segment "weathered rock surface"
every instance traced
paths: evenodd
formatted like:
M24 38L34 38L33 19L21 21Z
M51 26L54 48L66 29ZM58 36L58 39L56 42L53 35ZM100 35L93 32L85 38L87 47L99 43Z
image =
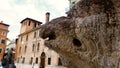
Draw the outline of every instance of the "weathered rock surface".
M69 68L120 68L120 0L83 0L79 2L68 12L68 16L66 17L62 17L55 19L50 22L46 24L41 27L41 32L40 36L44 39L48 37L50 39L45 41L45 45L59 53L61 55L62 61L64 65L65 66Z

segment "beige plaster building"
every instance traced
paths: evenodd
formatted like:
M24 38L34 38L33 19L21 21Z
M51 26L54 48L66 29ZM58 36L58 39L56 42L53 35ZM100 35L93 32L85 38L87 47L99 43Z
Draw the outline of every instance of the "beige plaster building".
M21 21L21 27L20 34L16 42L16 54L15 58L17 63L20 64L25 64L23 65L28 64L33 66L37 66L33 68L51 68L52 65L52 68L56 68L60 66L60 68L62 64L58 54L52 50L51 50L44 45L44 41L43 39L39 37L40 29L41 24L43 23L30 18L25 18L25 19ZM46 14L46 24L49 20L49 15L51 14L47 13ZM22 65L21 65L16 68L24 68L26 67L21 67Z

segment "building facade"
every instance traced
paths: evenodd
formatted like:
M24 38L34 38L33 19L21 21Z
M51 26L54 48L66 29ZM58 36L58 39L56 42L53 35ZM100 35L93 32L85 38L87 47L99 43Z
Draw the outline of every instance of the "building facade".
M9 42L6 46L5 53L6 53L10 50L12 50L10 49L16 50L16 47L15 40L11 40L7 38L7 42L8 40Z
M16 57L15 55L17 63L28 64L34 66L38 66L34 68L49 68L50 66L57 66L61 65L60 66L62 65L61 62L61 61L58 54L52 50L48 48L44 45L44 40L42 38L41 39L39 35L40 31L40 27L42 23L43 22L40 22L30 18L27 18L22 21L21 22L21 28L19 37L16 42ZM45 18L49 18L48 14L49 16L48 12L46 15L47 17ZM18 68L22 68L24 67L20 67ZM45 19L48 20L50 19ZM47 20L46 23L48 22ZM58 67L54 67L56 68Z
M2 22L0 22L0 62L1 60L2 59L5 52L5 50L7 42L7 35L9 31L8 30L9 25Z

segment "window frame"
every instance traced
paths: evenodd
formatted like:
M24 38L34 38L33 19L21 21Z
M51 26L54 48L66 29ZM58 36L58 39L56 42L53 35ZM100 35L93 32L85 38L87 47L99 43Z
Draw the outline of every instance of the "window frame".
M6 44L6 40L4 39L0 39L0 44Z
M51 65L51 57L49 57L48 60L48 65Z
M2 31L2 35L5 36L6 36L6 31Z
M38 64L38 57L36 57L36 59L35 63Z

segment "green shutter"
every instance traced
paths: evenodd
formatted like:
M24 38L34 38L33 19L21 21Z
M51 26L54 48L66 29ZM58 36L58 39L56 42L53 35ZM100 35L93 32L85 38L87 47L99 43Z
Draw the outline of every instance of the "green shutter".
M5 44L5 40L3 38L1 41L2 44Z
M2 48L0 48L0 53L2 53Z

